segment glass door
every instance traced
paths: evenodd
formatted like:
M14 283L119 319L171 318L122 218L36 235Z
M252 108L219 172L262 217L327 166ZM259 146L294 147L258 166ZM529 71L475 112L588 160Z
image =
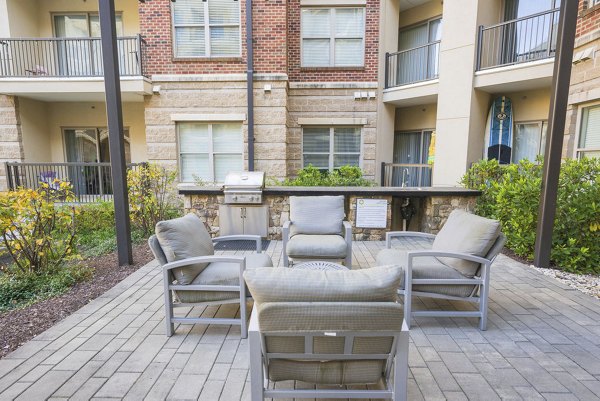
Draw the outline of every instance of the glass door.
M405 84L422 81L435 78L438 74L439 48L439 44L432 43L441 40L441 33L442 19L435 19L412 28L401 30L399 36L398 50L401 52L398 56L398 84Z
M394 167L392 178L392 186L402 187L431 186L431 169L427 163L429 148L431 142L432 130L422 130L424 131L402 132L396 132L394 137L393 164L400 164Z

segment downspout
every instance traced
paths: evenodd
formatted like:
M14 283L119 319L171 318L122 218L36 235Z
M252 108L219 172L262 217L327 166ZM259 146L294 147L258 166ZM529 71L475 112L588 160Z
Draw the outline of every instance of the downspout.
M248 171L254 171L254 117L253 94L253 40L252 17L252 0L246 0L246 37L247 59L247 98L248 118L247 122L248 130Z

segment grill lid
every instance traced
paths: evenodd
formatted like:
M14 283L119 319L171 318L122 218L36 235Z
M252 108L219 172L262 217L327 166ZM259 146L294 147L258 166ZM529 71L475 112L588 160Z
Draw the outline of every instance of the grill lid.
M256 171L245 171L241 172L230 172L226 175L224 183L224 187L227 189L238 188L257 188L261 189L264 187L265 173Z

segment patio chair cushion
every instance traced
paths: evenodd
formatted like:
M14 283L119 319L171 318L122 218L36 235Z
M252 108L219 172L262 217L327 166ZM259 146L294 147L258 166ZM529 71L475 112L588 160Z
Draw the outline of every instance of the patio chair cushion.
M290 236L301 234L342 234L342 223L345 217L344 206L344 196L290 196L290 219L292 223L290 227Z
M413 259L412 279L463 279L468 278L452 267L446 265L434 257L418 257ZM459 297L468 297L472 295L478 286L470 285L413 285L413 291L427 292ZM400 266L406 266L408 262L407 257L408 250L392 249L384 249L378 252L376 259L376 264L383 265L396 264ZM404 289L405 276L403 272L399 288Z
M239 285L239 264L235 263L219 262L212 262L201 272L194 279L190 284L195 285ZM239 299L239 292L225 291L185 291L175 291L179 301L185 303L192 303L229 300ZM246 256L246 269L253 269L261 267L273 267L271 258L264 252L259 254L251 254Z
M196 257L214 255L214 249L212 240L209 234L200 218L194 214L190 213L182 217L157 223L155 230L156 236L168 263L189 258ZM172 270L173 276L178 283L184 285L190 284L199 273L207 267L208 263L198 263L192 265L180 268L176 268Z
M432 249L437 251L460 252L482 257L485 257L492 246L498 237L501 229L499 221L489 219L472 214L462 210L454 210L449 216L447 221L440 231L437 235L432 245ZM456 269L469 278L473 277L477 272L480 266L479 263L452 258L440 257L438 259L447 265Z
M326 271L297 269L257 269L247 270L243 275L256 303L277 302L375 302L395 301L397 289L401 279L401 269L396 266L381 266L368 269Z
M287 244L286 251L288 256L292 258L304 258L327 259L344 259L347 254L347 244L344 238L340 235L313 235L297 234L290 238Z
M269 361L269 379L275 382L287 380L297 380L309 383L328 385L354 385L375 384L382 378L385 367L385 363L380 360L323 361L301 361L286 359L280 359Z

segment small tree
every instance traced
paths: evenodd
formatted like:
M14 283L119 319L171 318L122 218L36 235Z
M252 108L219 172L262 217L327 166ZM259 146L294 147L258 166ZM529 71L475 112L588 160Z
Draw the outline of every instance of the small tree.
M74 197L70 183L54 180L52 187L47 183L41 183L37 189L20 188L0 195L0 231L4 249L0 251L9 254L19 272L40 274L59 268L64 260L73 256L76 252L74 247L75 229L74 216L76 212L73 207L65 206L55 206L55 202L61 201L68 202L73 201ZM7 268L3 270L10 272Z
M145 164L135 169L128 170L128 187L131 218L133 223L146 235L151 235L157 222L167 219L175 215L178 211L177 202L175 195L174 183L177 177L177 172L165 168L154 164Z

